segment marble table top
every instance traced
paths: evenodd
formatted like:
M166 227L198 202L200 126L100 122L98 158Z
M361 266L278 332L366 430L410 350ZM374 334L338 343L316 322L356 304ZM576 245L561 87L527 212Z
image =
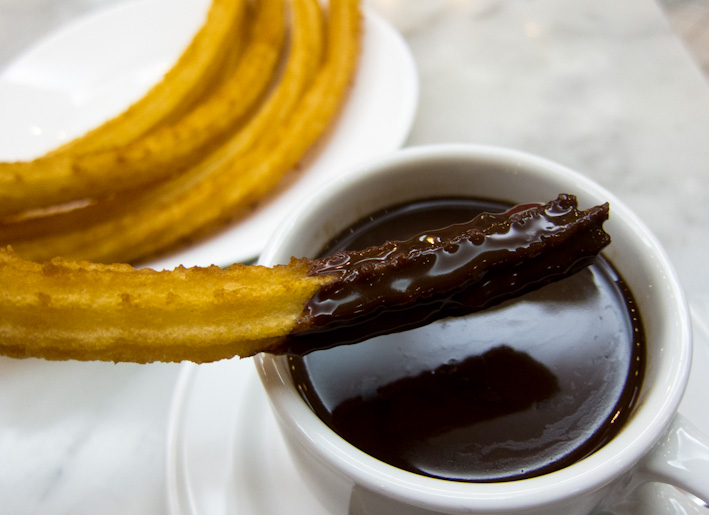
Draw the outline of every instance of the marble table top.
M666 248L686 290L697 324L709 323L709 225L700 216L709 199L709 84L674 32L659 6L650 0L537 0L506 2L487 0L370 0L366 3L399 30L411 48L420 74L420 105L407 145L441 142L475 142L513 147L550 158L588 175L616 194L643 218ZM89 514L166 513L165 439L169 405L180 366L167 364L135 365L0 359L0 513ZM48 31L84 13L122 0L0 0L0 68Z

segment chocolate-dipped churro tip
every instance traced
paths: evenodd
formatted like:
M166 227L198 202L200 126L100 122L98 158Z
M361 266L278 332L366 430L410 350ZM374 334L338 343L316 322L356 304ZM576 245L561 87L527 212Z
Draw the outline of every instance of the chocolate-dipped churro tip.
M560 194L557 199L545 204L527 204L516 206L502 213L483 213L468 222L422 233L404 241L393 241L358 251L340 251L321 259L306 259L310 276L327 276L333 278L311 297L295 329L279 351L300 354L341 344L355 343L378 335L415 328L444 317L468 314L531 291L575 273L592 263L595 257L611 240L602 226L609 216L608 203L580 211L574 195Z
M359 251L338 252L322 259L293 258L289 264L270 267L236 264L224 269L215 266L156 271L119 264L109 265L59 258L43 263L25 260L9 248L0 249L0 315L0 354L19 358L34 357L56 360L64 359L145 362L186 360L204 362L265 352L302 354L322 348L357 342L374 336L418 327L443 317L472 313L572 274L589 264L610 240L601 227L608 216L607 204L579 212L574 196L564 195L547 204L520 205L500 214L483 213L469 222L423 233L406 241L393 241Z

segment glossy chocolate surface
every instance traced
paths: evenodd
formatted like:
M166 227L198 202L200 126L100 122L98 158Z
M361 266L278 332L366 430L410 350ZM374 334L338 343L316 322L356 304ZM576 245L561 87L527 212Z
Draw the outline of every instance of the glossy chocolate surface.
M441 320L419 328L289 358L294 381L308 404L332 429L366 453L402 469L435 477L466 481L502 481L534 476L575 462L604 444L619 430L632 409L643 376L644 344L642 325L630 293L607 260L600 257L589 267L574 275L493 307L470 315ZM470 219L478 211L504 207L462 199L438 199L394 208L362 223L333 241L335 248L357 248L371 245L373 239L408 238L417 228Z

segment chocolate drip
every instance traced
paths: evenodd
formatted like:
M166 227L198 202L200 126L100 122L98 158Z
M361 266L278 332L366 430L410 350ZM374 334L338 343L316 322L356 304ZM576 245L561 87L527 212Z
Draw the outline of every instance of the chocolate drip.
M565 277L585 268L611 240L601 227L608 216L608 203L580 212L575 196L563 194L547 204L524 204L499 214L483 213L469 222L423 233L405 241L394 241L359 251L339 251L326 258L307 260L312 275L333 275L337 279L322 288L308 303L298 327L285 344L284 352L300 354L341 344L355 343L379 335L411 329L448 316L458 316L478 311Z

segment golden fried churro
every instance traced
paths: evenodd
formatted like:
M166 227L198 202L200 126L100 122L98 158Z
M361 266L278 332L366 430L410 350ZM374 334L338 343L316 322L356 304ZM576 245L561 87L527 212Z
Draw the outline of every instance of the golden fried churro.
M190 109L210 85L213 78L217 75L230 46L230 42L239 29L246 4L246 0L213 0L205 22L174 66L168 71L161 81L156 84L142 97L121 114L98 127L58 148L55 152L71 152L82 153L118 146L133 140L165 121L168 117L179 115Z
M267 351L305 353L323 347L360 341L369 337L423 325L441 317L474 312L568 276L589 265L611 240L601 227L608 216L608 204L579 211L574 196L562 195L550 203L522 205L501 214L482 214L467 223L427 232L402 242L391 242L359 251L342 251L321 259L291 259L290 264L272 267L237 265L224 269L215 266L158 272L124 265L104 265L57 258L43 265L22 259L9 249L0 252L0 353L14 357L145 362L190 360L204 362Z
M18 241L2 239L3 243L11 243L20 255L29 259L44 260L58 255L74 258L105 262L138 260L215 229L246 210L273 187L287 171L291 170L332 121L347 92L356 64L359 47L359 10L356 0L334 1L330 7L325 59L321 66L319 57L322 48L321 13L318 4L312 0L294 1L293 46L284 75L273 94L247 124L223 145L200 162L179 176L146 191L131 192L110 203L111 216L102 216L100 206L96 211L98 217L83 221L80 226L35 238Z
M76 152L55 152L30 162L14 163L0 163L0 215L16 215L21 219L23 211L61 204L89 198L99 198L166 178L184 170L217 145L247 116L261 98L273 79L281 54L285 29L283 0L263 0L258 2L253 20L249 19L248 29L239 31L239 36L232 36L234 42L227 46L234 55L230 60L238 59L234 65L226 66L220 83L204 95L194 107L182 116L122 145L118 144L104 150L84 153ZM242 43L243 53L238 49L237 39L247 39ZM242 32L248 32L248 38L240 38Z
M247 356L263 349L289 332L302 312L304 304L328 278L307 277L307 268L303 263L271 268L237 265L224 269L218 267L179 269L172 271L139 270L127 265L104 265L58 259L42 264L22 260L9 250L1 250L0 255L0 353L14 357L145 362L150 361L209 361L238 355Z

